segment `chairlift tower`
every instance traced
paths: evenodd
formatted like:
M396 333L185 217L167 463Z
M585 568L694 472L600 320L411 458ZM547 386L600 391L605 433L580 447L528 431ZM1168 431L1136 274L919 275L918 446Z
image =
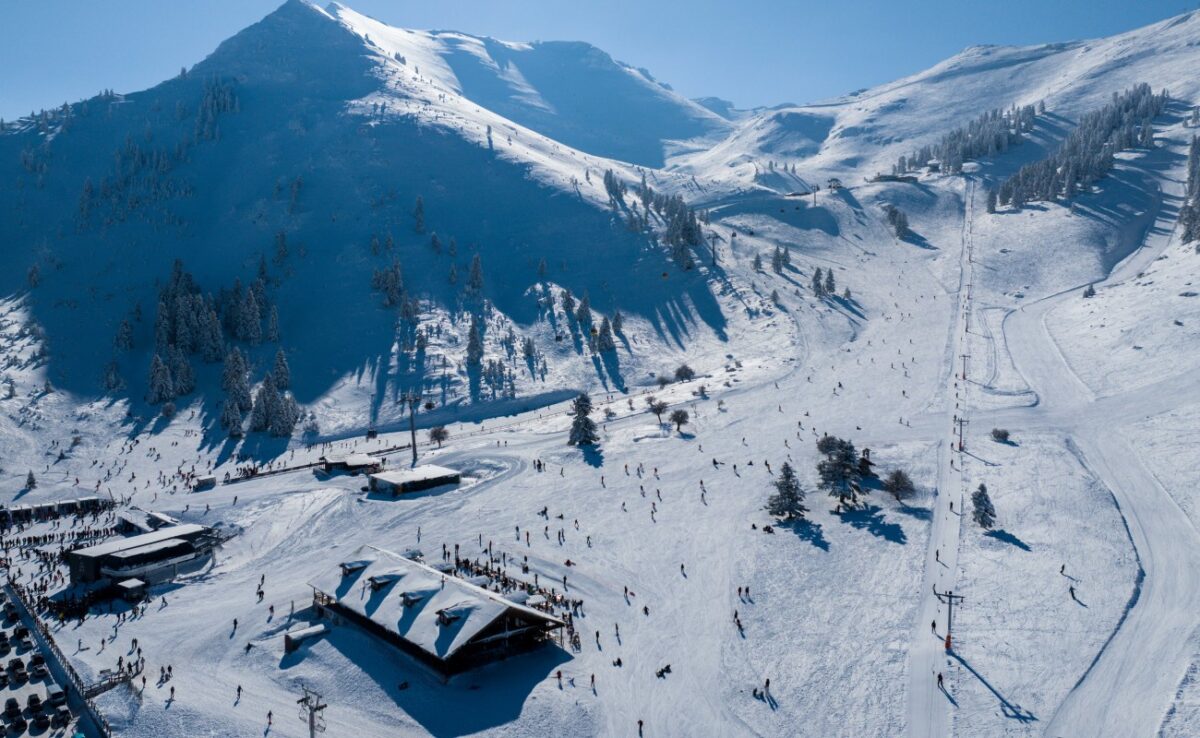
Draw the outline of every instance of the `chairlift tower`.
M303 697L296 701L300 707L299 718L308 724L310 738L315 738L320 733L324 733L326 729L326 724L323 716L323 712L327 706L320 695L306 686L302 685Z

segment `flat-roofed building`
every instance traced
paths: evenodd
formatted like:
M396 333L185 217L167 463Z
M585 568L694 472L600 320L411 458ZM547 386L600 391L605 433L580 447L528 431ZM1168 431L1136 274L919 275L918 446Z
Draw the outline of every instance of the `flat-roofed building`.
M396 495L423 490L443 485L457 484L462 480L459 471L436 465L429 464L411 468L392 470L371 474L369 478L369 486L372 491Z

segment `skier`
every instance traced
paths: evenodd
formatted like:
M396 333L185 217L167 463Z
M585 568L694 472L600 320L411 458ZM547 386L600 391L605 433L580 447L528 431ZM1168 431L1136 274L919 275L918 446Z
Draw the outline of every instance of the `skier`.
M937 685L939 689L944 689L943 682L943 677L942 673L937 673Z

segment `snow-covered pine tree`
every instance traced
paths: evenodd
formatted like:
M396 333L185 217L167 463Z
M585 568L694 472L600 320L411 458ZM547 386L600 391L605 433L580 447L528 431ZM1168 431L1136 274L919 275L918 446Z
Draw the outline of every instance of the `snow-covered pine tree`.
M783 255L781 249L777 244L772 254L771 265L772 270L777 274L781 274L783 270Z
M472 258L468 279L467 288L471 294L477 295L482 292L484 284L480 255L477 252Z
M299 407L291 393L282 392L277 395L274 409L275 411L268 428L270 435L285 438L291 436L301 415Z
M996 514L985 485L982 482L974 493L973 491L971 499L973 507L973 520L984 529L992 529L996 519Z
M590 419L589 415L592 409L592 404L589 396L585 393L580 393L575 399L572 406L573 418L568 440L568 445L579 446L591 446L596 444L599 440L595 423Z
M253 345L258 344L262 340L261 319L261 307L253 289L246 291L241 310L241 323L239 327L240 337Z
M784 462L780 470L779 478L772 482L776 492L768 497L766 509L773 516L786 520L802 519L807 510L803 503L805 493L790 463Z
M32 490L37 487L37 483L36 478L32 470L29 470L26 478L25 485L25 490Z
M813 272L811 284L811 288L815 296L820 297L824 296L825 291L822 268L818 267Z
M623 317L620 311L616 310L614 313L612 320L612 330L614 334L621 335L623 331Z
M132 325L127 319L123 319L119 325L114 341L114 346L121 351L127 351L132 349L134 344Z
M832 267L826 270L824 287L823 290L825 294L832 295L836 295L836 285Z
M240 437L242 434L242 428L243 416L236 400L231 397L227 397L224 401L220 418L220 426L227 431L231 437Z
M592 321L592 315L590 305L590 298L587 292L585 292L579 303L575 316L580 325L586 328L591 326Z
M275 356L272 373L275 387L280 390L286 390L290 388L290 368L283 349L279 348Z
M480 367L484 352L483 344L477 316L472 315L471 324L469 329L466 359L468 366L475 367Z
M279 316L277 306L271 305L268 316L266 336L267 341L271 343L278 343L280 340L279 325Z
M243 414L251 410L253 403L247 376L248 368L247 364L239 349L235 347L226 354L222 378L222 388L226 393L228 398L233 400Z
M189 395L195 388L195 379L193 370L187 357L178 347L172 347L170 354L170 373L173 386L173 396Z
M755 254L752 261L752 267L755 272L763 272L763 264L762 259L760 254L756 253Z
M250 417L250 431L255 432L268 431L276 420L278 412L279 395L274 385L271 375L266 374L255 395Z
M613 335L612 327L609 319L604 316L598 333L597 344L598 351L603 352L615 351L616 347Z
M148 390L146 400L152 404L159 404L175 397L174 386L169 367L161 358L159 354L155 353L152 358L149 376Z

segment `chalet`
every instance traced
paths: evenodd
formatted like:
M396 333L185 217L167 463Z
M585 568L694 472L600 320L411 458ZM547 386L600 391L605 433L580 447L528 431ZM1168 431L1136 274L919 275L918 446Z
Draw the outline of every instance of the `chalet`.
M387 471L371 474L369 478L369 486L372 492L390 493L395 496L405 493L418 491L443 485L458 484L461 480L460 472L444 467L430 464L412 468Z
M320 456L319 464L326 473L345 472L355 475L362 473L372 473L380 471L383 465L382 460L364 453L352 453L343 455Z
M177 575L180 567L201 560L209 554L218 542L211 528L202 525L188 524L162 527L153 531L66 552L72 584L88 583L106 579L118 582L135 578L147 583L166 581Z
M329 567L311 582L317 613L348 621L447 676L539 646L565 625L564 621L539 609L519 603L423 563L377 547L366 545L359 547L347 560Z

